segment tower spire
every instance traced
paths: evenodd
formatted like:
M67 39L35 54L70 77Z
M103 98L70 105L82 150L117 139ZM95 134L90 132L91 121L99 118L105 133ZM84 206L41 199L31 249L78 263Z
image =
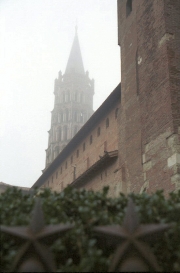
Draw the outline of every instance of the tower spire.
M76 18L75 32L75 35L77 35L78 31L78 23Z
M77 22L76 21L75 31L75 35L73 43L70 54L67 64L65 72L65 74L69 74L74 73L83 74L84 76L85 72L82 57L79 42L77 30L78 29L77 24Z

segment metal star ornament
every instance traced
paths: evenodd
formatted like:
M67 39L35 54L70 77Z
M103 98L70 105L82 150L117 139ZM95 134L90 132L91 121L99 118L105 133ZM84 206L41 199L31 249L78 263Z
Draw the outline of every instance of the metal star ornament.
M146 272L154 270L157 271L161 271L161 269L158 265L157 261L149 246L148 247L147 242L153 241L159 238L163 233L172 226L168 224L140 224L138 216L135 210L135 206L132 200L133 199L129 199L124 219L122 226L115 225L113 226L102 226L94 228L94 230L101 242L105 241L112 247L116 248L116 250L111 264L108 272Z
M56 270L52 255L50 251L47 246L47 245L51 244L58 238L63 235L73 227L73 225L67 224L66 225L62 224L53 225L45 226L44 221L44 217L40 201L41 200L37 199L35 205L29 227L23 226L11 227L0 225L0 231L12 236L18 244L23 244L17 254L16 258L12 267L12 272L18 271L21 272L47 272L51 271L52 272Z

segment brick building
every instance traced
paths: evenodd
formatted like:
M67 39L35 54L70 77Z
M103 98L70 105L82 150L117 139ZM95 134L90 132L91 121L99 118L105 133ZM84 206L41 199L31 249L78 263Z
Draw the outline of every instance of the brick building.
M145 190L149 192L162 188L167 192L180 188L180 26L180 0L118 0L118 34L119 44L121 48L121 104L119 118L119 148L120 172L123 174L121 183L124 192L141 192Z
M67 185L71 185L77 188L84 188L96 190L100 190L103 186L107 186L111 181L110 190L110 194L113 195L121 190L118 175L118 129L118 113L120 102L120 84L115 89L98 109L72 139L50 165L43 173L33 186L42 187L48 187L54 190L59 191L63 190Z
M114 195L121 191L125 193L132 192L153 192L159 189L164 189L166 193L180 189L180 48L180 0L118 0L118 41L121 48L121 84L117 87L68 144L33 186L47 186L59 190L68 184L78 187L84 187L88 189L100 190L105 185L110 185L110 194ZM93 145L89 143L92 135ZM116 97L115 103L111 101ZM99 129L101 135L97 135ZM119 107L118 118L117 113Z

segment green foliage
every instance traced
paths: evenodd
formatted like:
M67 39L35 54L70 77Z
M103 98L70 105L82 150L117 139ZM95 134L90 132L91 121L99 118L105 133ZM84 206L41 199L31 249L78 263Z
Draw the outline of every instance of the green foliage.
M93 231L93 227L99 225L122 224L124 213L127 203L127 197L121 193L118 198L108 198L106 187L102 193L98 192L72 189L68 187L62 193L54 193L47 189L40 193L46 224L70 223L74 223L74 228L62 238L58 239L52 244L51 249L54 255L57 264L58 272L107 272L110 261L113 253L112 249L100 245L95 238ZM165 198L161 190L152 195L144 194L130 194L134 201L140 218L141 223L174 223L173 227L159 240L155 244L151 243L152 250L156 256L159 264L165 272L174 271L180 271L180 192L170 194L168 199ZM11 226L15 226L28 225L35 199L33 195L24 194L15 188L10 188L0 196L0 224ZM1 233L1 271L8 271L17 252L18 248L14 240L5 234Z

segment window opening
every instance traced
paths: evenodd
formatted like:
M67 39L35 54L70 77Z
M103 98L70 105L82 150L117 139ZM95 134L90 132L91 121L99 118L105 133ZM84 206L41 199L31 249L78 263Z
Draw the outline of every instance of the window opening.
M132 0L127 0L126 7L126 17L128 17L132 11Z
M117 119L119 108L116 108L115 113L115 119Z
M110 127L109 126L109 118L107 118L106 121L106 128Z
M92 144L93 140L92 134L90 137L90 144Z
M67 134L68 132L67 127L64 127L64 138L62 139L67 140Z
M100 127L98 127L97 134L97 136L100 136Z
M89 167L89 156L87 159L87 170Z
M85 143L83 143L83 151L85 151Z
M104 144L104 152L108 151L107 150L107 141L105 141Z

